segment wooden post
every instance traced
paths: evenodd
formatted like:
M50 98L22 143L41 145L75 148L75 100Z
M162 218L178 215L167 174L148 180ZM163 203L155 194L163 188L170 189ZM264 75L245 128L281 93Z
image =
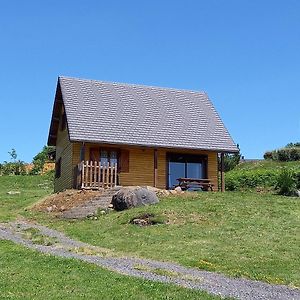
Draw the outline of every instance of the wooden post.
M81 163L82 167L81 172L81 188L84 188L85 180L85 165L83 160Z
M84 141L81 145L80 152L80 161L84 161L85 159L85 144Z
M115 176L114 179L114 186L117 186L117 163L115 163L114 176Z
M225 190L225 181L224 174L225 176L224 171L224 153L221 153L221 171L220 169L221 173L220 175L221 181L221 192L224 192Z
M158 170L157 172L158 164L158 158L157 149L154 149L154 187L157 187L158 177Z

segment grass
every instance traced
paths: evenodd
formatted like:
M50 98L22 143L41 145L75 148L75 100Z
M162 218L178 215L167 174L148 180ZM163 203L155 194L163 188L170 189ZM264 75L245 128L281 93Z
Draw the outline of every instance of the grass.
M19 187L21 194L10 196L5 193L10 190L16 179L0 177L0 184L2 188L0 196L0 221L12 219L19 214L63 231L68 235L72 237L99 247L109 252L125 253L135 256L175 262L184 265L206 270L215 271L237 277L244 277L261 280L268 282L300 287L300 271L298 261L299 257L300 235L299 221L300 217L300 201L296 198L250 192L202 193L195 193L191 196L164 198L158 205L133 209L122 212L114 212L98 216L97 220L68 221L51 218L49 214L35 213L23 210L26 206L30 205L50 190L37 187L45 179L28 177L18 179L19 183L23 180L29 180ZM154 214L156 218L164 220L165 224L141 227L128 223L134 218L145 213Z
M24 209L35 202L40 199L44 196L52 192L53 188L51 181L47 176L0 176L0 221L8 221L16 218L17 215L24 211ZM6 193L10 191L17 191L21 194L10 195Z
M182 288L172 285L148 281L120 275L116 273L103 269L95 265L77 261L73 259L64 259L42 254L16 245L10 242L0 240L0 298L5 299L93 299L200 299L205 300L222 299L215 296L211 296L203 292Z
M283 284L300 287L300 270L298 265L300 238L299 232L300 204L299 199L266 194L259 194L246 192L206 193L202 192L185 198L177 197L165 198L156 206L137 208L122 212L114 212L101 216L96 220L67 221L45 218L45 215L26 215L41 222L65 232L72 237L91 244L129 254L135 256L176 262L180 264L206 270L221 272L236 277L245 277L264 281L272 283ZM130 224L130 220L144 213L151 213L164 219L168 223L142 227Z
M36 244L48 246L53 245L58 242L56 238L43 235L44 234L41 234L39 230L35 228L28 228L22 231L22 232L25 238L26 238L32 241L33 244Z
M246 162L242 163L237 166L236 166L234 170L281 170L282 168L286 168L291 169L300 170L300 165L299 161L295 161L285 162L269 160L260 160L262 161L252 162Z
M231 190L241 190L258 189L267 191L274 190L277 184L280 175L283 169L287 169L294 174L298 174L300 181L300 165L299 161L287 162L283 162L268 160L262 161L241 163L232 170L226 173L225 177L226 183L226 189Z

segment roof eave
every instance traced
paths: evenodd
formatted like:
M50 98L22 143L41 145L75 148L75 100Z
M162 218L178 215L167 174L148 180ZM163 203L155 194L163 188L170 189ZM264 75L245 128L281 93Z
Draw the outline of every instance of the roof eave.
M210 151L220 153L237 153L239 152L238 148L234 149L224 148L217 148L194 147L174 146L158 144L146 144L142 143L114 142L109 141L89 140L85 139L71 138L70 136L70 142L91 143L97 144L112 145L134 146L138 147L155 148L160 148L184 150L185 149L193 150L206 151Z

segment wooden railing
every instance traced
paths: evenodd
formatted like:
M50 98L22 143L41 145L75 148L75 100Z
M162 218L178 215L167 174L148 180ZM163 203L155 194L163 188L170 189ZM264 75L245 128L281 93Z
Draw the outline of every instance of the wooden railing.
M78 164L77 180L77 184L78 188L87 189L111 188L117 185L117 164L101 163L96 161L83 161Z

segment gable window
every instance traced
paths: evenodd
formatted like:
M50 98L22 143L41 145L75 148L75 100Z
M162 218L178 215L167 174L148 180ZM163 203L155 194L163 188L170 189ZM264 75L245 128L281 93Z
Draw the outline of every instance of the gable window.
M61 158L60 158L56 161L55 166L55 178L60 178L61 174Z

